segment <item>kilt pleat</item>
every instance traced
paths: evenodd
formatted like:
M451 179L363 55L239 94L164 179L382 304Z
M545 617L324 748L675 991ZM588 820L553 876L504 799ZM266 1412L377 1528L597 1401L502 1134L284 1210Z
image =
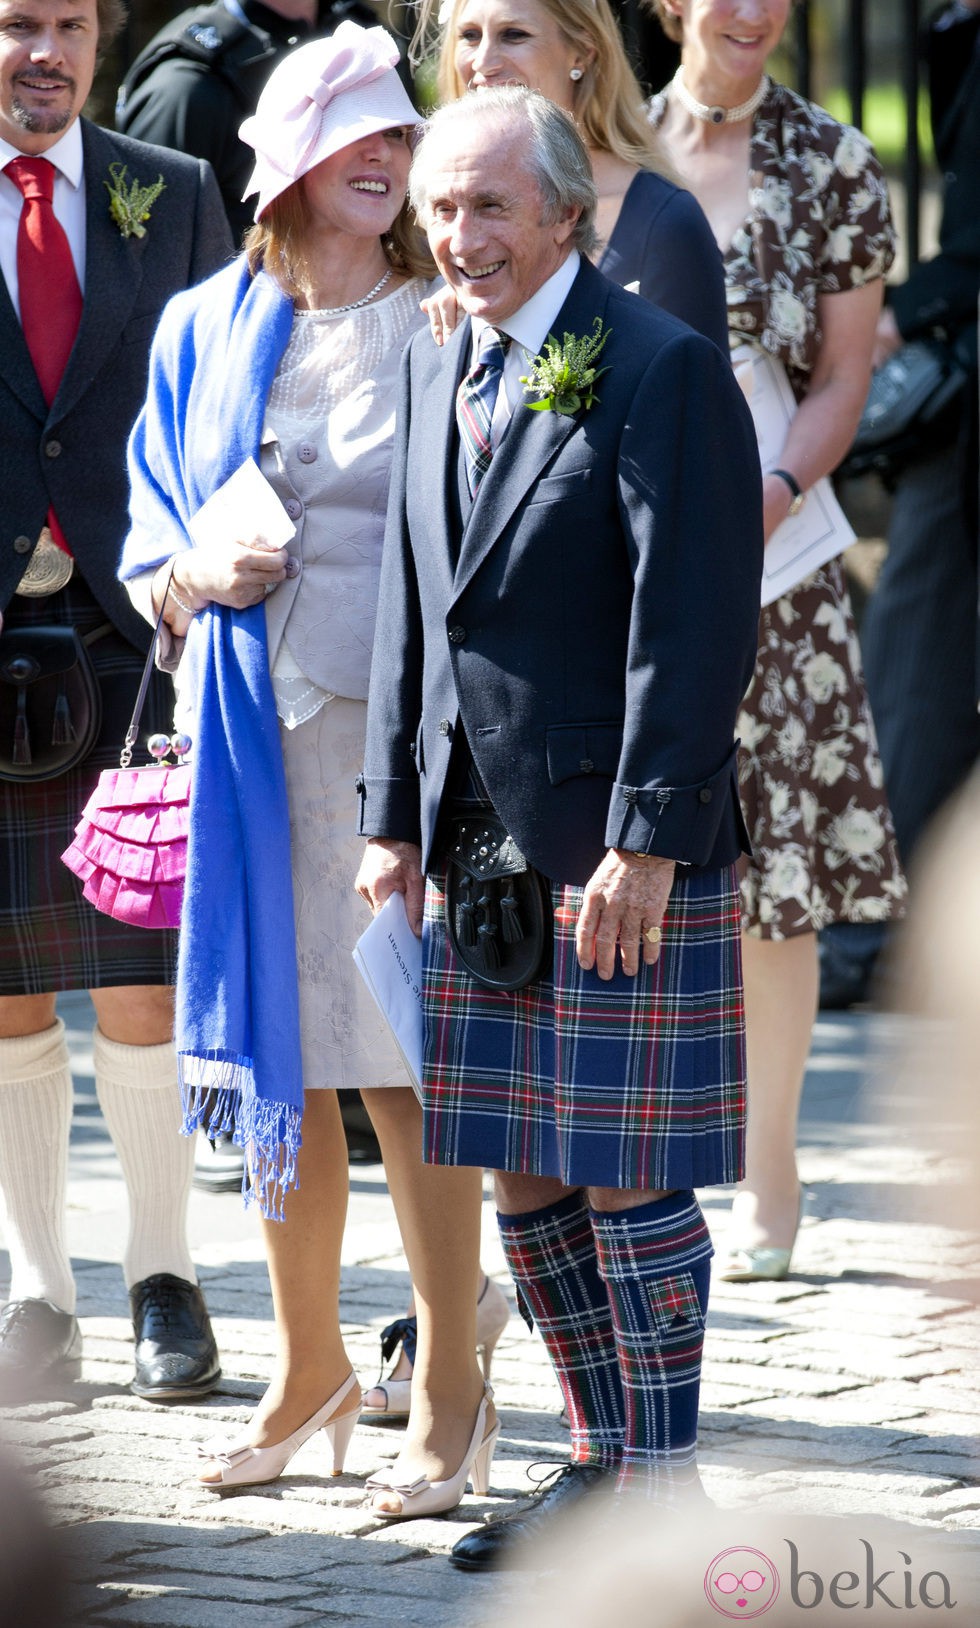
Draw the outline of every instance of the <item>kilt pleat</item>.
M91 645L90 653L103 698L102 729L94 750L78 767L53 780L29 783L0 781L0 995L31 994L127 985L173 983L176 965L176 933L130 927L98 912L83 898L82 885L60 860L102 769L116 765L137 694L145 658L115 630ZM78 572L59 593L40 598L14 597L5 614L5 630L47 622L75 626L82 636L108 619ZM171 731L173 703L170 679L154 673L142 719L141 742L155 730Z
M441 876L428 881L423 939L425 975L424 1157L432 1163L467 1164L557 1177L570 1185L665 1189L734 1182L744 1173L745 1053L738 894L734 868L709 872L678 871L664 920L660 960L631 979L619 972L608 982L578 967L574 936L583 890L552 884L556 951L552 975L511 995L486 990L459 968L445 934Z

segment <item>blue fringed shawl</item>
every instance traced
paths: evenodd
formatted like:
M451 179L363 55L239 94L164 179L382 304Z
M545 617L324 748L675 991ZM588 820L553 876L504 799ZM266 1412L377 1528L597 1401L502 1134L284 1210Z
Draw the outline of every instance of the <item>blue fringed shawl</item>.
M214 604L193 621L183 657L196 716L187 876L181 922L175 1033L186 1133L229 1134L247 1151L247 1202L256 1201L265 1216L281 1217L284 1194L295 1185L303 1101L288 807L262 604L240 613ZM152 348L147 401L130 440L131 525L118 574L124 581L190 546L186 522L249 456L257 459L267 398L292 327L293 304L265 273L252 278L242 257L206 282L169 302Z

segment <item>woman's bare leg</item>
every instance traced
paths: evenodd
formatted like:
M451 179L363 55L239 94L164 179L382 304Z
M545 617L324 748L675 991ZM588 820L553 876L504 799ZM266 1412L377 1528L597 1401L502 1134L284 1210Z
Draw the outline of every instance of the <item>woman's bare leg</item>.
M816 934L808 932L779 942L742 935L746 1011L748 1074L748 1106L745 1179L734 1198L729 1243L745 1248L791 1248L797 1224L800 1193L795 1154L799 1105L818 1001L819 977Z
M272 1291L278 1348L273 1378L252 1419L248 1439L254 1447L278 1443L309 1419L342 1384L352 1370L340 1333L339 1312L340 1256L348 1199L348 1153L335 1090L317 1090L306 1093L299 1164L300 1186L285 1197L285 1221L262 1221ZM220 1480L217 1468L212 1475L205 1464L201 1479Z
M484 1384L476 1355L476 1306L480 1273L479 1260L483 1173L476 1168L424 1165L421 1158L422 1134L421 1108L408 1087L363 1092L364 1100L377 1133L414 1288L418 1331L418 1346L413 1376L411 1412L398 1462L397 1478L410 1481L420 1474L437 1481L457 1471L469 1443ZM396 1514L401 1504L397 1494L378 1494L382 1507Z

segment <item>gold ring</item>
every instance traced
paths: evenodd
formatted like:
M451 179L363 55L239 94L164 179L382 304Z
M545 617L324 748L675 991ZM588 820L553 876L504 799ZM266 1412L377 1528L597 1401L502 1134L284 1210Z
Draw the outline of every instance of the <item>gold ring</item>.
M645 940L652 945L658 945L661 941L661 929L657 926L652 926L647 928L644 934Z

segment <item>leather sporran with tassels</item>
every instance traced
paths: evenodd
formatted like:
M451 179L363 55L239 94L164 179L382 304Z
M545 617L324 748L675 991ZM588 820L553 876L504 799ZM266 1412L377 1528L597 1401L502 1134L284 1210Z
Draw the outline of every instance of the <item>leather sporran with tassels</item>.
M553 948L552 906L548 884L526 859L494 812L482 811L451 821L445 896L446 925L453 950L469 974L484 987L509 993L524 987L550 971Z
M101 691L87 648L112 630L106 622L82 638L73 627L61 625L36 625L14 628L0 634L0 779L17 782L52 780L76 766L94 749L100 733L102 717Z

